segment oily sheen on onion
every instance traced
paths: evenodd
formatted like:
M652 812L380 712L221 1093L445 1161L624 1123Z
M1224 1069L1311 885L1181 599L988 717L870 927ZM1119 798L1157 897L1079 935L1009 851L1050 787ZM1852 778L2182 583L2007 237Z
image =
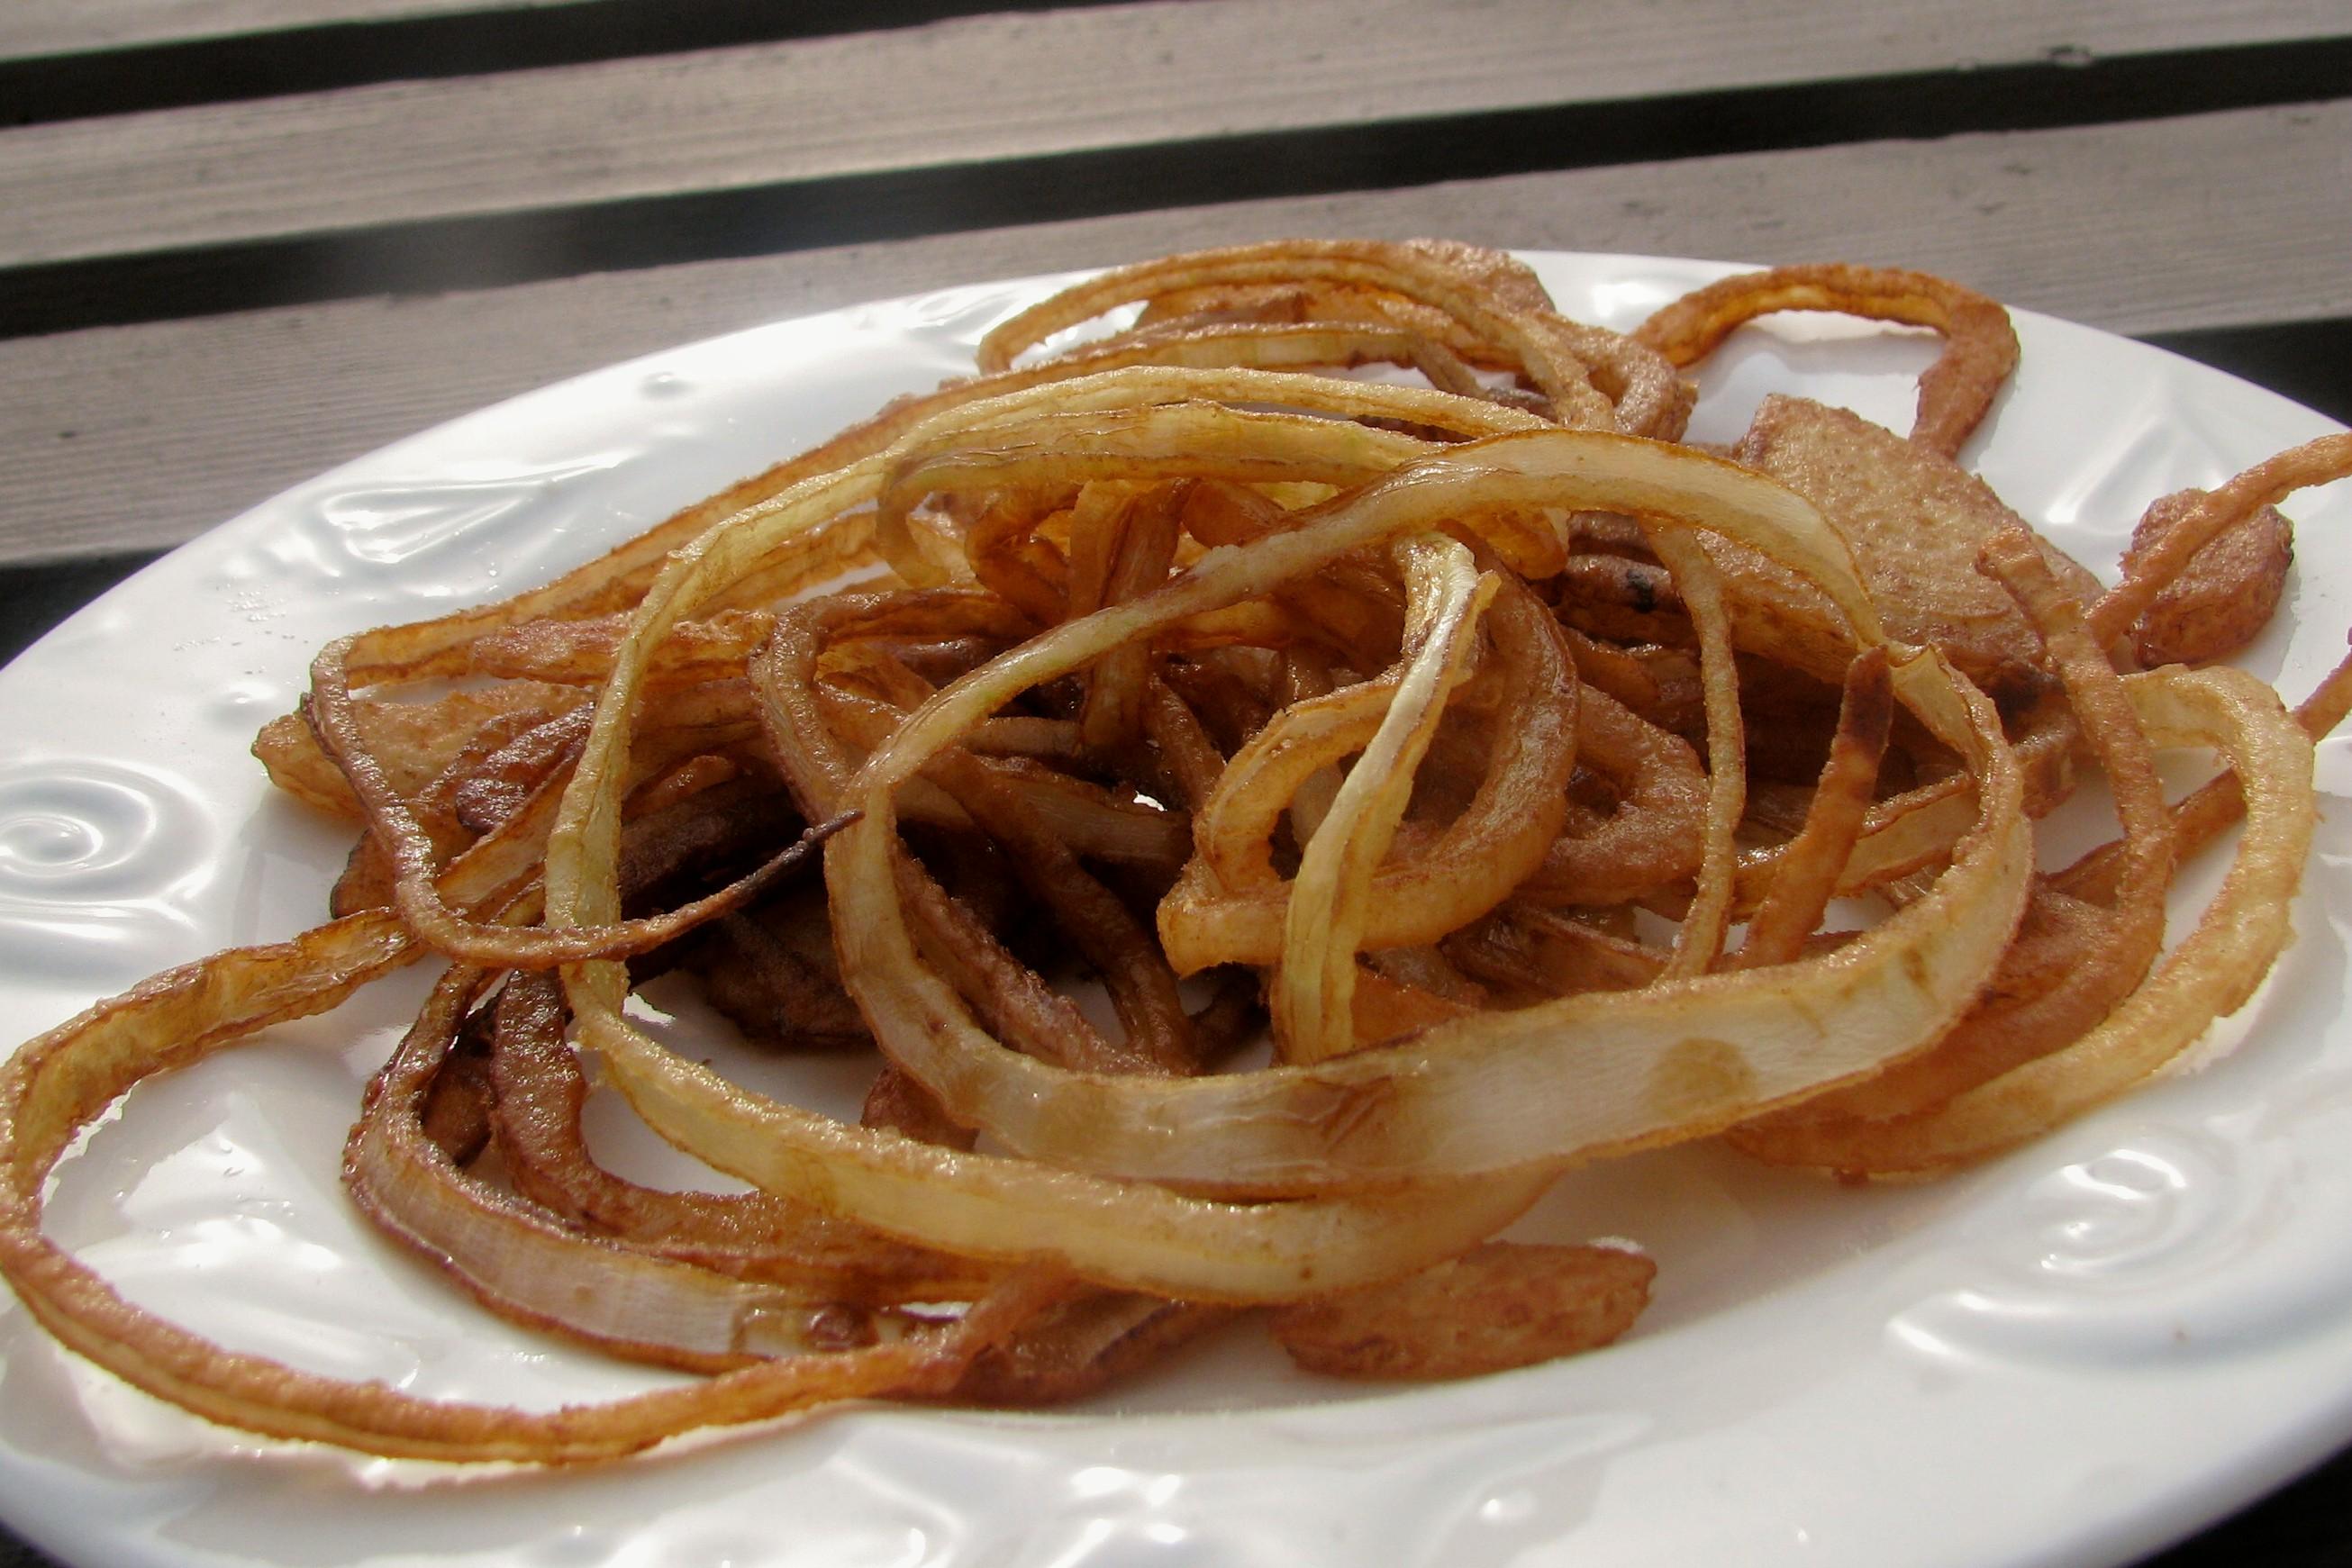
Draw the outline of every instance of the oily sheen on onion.
M148 1391L252 1432L427 1459L578 1463L860 1396L1035 1403L1085 1393L1255 1307L1303 1365L1345 1375L1455 1376L1595 1348L1636 1326L1655 1265L1622 1249L1494 1240L1571 1166L1717 1134L1761 1160L1906 1179L1992 1155L2126 1091L2243 1002L2280 953L2312 825L2311 743L2352 701L2343 671L2297 714L2232 670L2129 667L2134 629L2187 576L2203 596L2274 603L2287 523L2263 507L2352 467L2352 439L2298 447L2168 511L2105 597L1953 461L2017 359L2005 311L1954 282L1883 268L1784 267L1711 285L1623 335L1567 319L1512 257L1449 242L1291 241L1166 258L1080 282L992 331L974 377L899 401L540 589L322 649L307 701L257 746L274 779L361 834L326 924L163 974L24 1046L0 1072L0 1271L59 1341ZM226 1350L130 1303L41 1228L47 1185L79 1134L144 1078L215 1053L421 958L450 966L359 1108L345 1173L362 1211L482 1308L578 1344L691 1375L681 1387L544 1413L439 1401ZM1931 327L1946 338L1907 438L1786 404L1730 456L1679 444L1694 394L1679 375L1748 318L1817 308ZM855 1122L751 1091L647 1024L653 984L695 986L758 1051L872 1051L873 1084ZM581 1119L591 1074L664 1138L752 1192L656 1191L602 1167ZM2036 870L2034 821L2094 771L2111 780L2125 839L2059 873ZM2174 862L2242 818L2222 890L2186 939L2158 956ZM2224 778L2168 809L2150 759L2178 745L2218 753ZM2196 622L2200 651L2238 626Z

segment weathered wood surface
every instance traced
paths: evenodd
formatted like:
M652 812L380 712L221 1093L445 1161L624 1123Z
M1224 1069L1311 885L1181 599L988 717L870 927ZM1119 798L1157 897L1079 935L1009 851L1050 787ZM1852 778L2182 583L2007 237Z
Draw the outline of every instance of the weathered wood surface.
M11 476L12 504L0 514L0 561L69 556L101 537L121 549L173 544L316 471L480 404L598 365L758 322L947 283L1129 260L1165 250L1286 234L1446 235L1525 247L1697 255L1767 262L1830 256L1906 263L1951 274L2013 303L2129 334L2352 315L2352 101L2084 129L1842 146L1149 213L593 276L427 298L371 298L0 341L0 462ZM2174 200L2180 168L2199 168L2207 192L2194 205Z
M325 25L361 23L468 12L593 5L598 0L502 0L488 5L481 0L10 0L0 7L0 59L33 57L280 31Z
M1927 0L1895 8L1870 0L1762 7L1739 0L1591 0L1569 9L1545 0L1507 0L1469 13L1428 0L1162 0L1068 11L961 17L917 27L450 79L384 83L329 92L23 127L0 133L0 266L712 191L1206 137L1746 89L1782 83L2125 56L2352 30L2339 0L2114 0L2057 7L2037 0Z

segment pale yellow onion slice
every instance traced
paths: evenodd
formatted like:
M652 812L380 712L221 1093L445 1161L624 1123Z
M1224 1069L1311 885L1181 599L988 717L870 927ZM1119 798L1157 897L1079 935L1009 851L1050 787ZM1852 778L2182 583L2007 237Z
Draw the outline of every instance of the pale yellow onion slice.
M1259 482L1356 483L1433 449L1434 442L1352 421L1377 418L1474 437L1549 425L1525 411L1426 389L1250 369L1139 365L1051 384L1031 392L974 404L918 428L897 446L891 473L877 499L875 541L902 578L916 587L941 586L949 573L926 556L909 524L910 510L928 494L999 489L1010 470L1033 470L1041 452L1066 453L1062 479L1135 478L1156 470L1177 476L1197 472L1208 422L1216 421L1222 476ZM973 435L1016 422L1034 428L1027 444L974 449ZM1220 421L1220 406L1237 402L1269 411L1310 410L1313 417L1292 412L1262 412ZM1085 433L1081 444L1064 431Z
M1381 417L1472 434L1543 426L1532 414L1426 389L1349 382L1287 373L1146 366L1031 386L1003 396L952 404L907 427L900 441L830 473L815 475L726 519L677 550L659 579L665 607L633 614L630 638L657 644L677 620L762 567L790 540L877 498L886 477L902 478L914 455L936 450L941 432L999 431L1015 454L1035 454L1037 434L1075 414L1096 418L1129 434L1136 454L1162 453L1180 461L1207 419L1261 444L1270 461L1305 459L1306 466L1284 468L1285 476L1360 481L1431 448L1425 441L1349 422L1355 417ZM349 671L364 664L363 650L399 633L385 631L337 641L313 662L323 737L343 764L402 867L396 892L404 915L442 951L481 962L550 964L567 960L623 932L644 945L744 895L772 867L684 912L607 932L491 933L454 915L432 890L429 844L408 808L372 763L347 711ZM1244 400L1348 415L1349 419L1239 413L1197 399ZM599 713L609 712L614 686L624 685L633 705L644 671L633 664L626 683L608 682ZM727 544L719 559L706 554L716 539ZM685 607L673 602L687 585L694 585Z
M1552 423L1526 411L1429 388L1340 379L1308 373L1244 368L1140 364L1094 371L947 409L911 428L893 445L901 461L919 465L929 453L958 448L972 434L1024 421L1045 407L1071 414L1111 414L1154 405L1210 402L1276 410L1306 410L1346 420L1384 419L1472 438L1519 430L1550 428ZM1419 438L1361 427L1367 439L1428 446Z
M1406 658L1383 718L1306 845L1286 910L1281 963L1270 999L1278 1040L1286 1061L1314 1061L1351 1050L1355 1042L1352 1009L1357 955L1377 870L1394 839L1419 764L1444 712L1445 698L1476 651L1477 620L1500 586L1494 574L1478 572L1468 549L1441 534L1412 536L1395 548L1407 588Z
M1758 1108L1860 1073L1930 1039L1989 972L2018 914L2030 852L2017 776L1989 707L1931 655L1906 659L1895 682L1908 706L1980 771L1983 811L1940 883L1909 909L1831 958L1771 977L1715 977L1633 997L1590 998L1433 1032L1407 1050L1365 1052L1322 1066L1184 1083L1112 1082L1055 1071L1006 1053L975 1028L956 996L918 967L887 878L891 788L1006 696L1143 633L1472 502L1606 507L1696 521L1810 570L1870 642L1884 640L1839 539L1802 499L1730 464L1631 438L1549 431L1492 441L1415 468L1244 552L1216 550L1157 593L1053 632L950 687L917 715L862 778L876 816L838 841L828 862L848 960L883 1040L950 1103L1025 1151L1229 1191L1306 1190L1509 1167L1707 1131ZM1108 1278L1149 1242L1213 1260L1227 1225L1261 1242L1281 1212L1344 1232L1344 1205L1162 1208L1145 1228L1129 1206L1192 1201L999 1161L936 1158L751 1097L654 1046L620 1016L617 967L584 964L567 975L583 1029L648 1120L727 1169L833 1203L883 1228L946 1245L1036 1246L1021 1228L1046 1222L1072 1267ZM571 918L595 918L610 898L611 805L600 768L583 765L551 860L550 884ZM641 609L641 625L659 625L691 603L711 562L764 542L719 531L687 555ZM624 660L604 696L613 746L643 649ZM1262 1284L1227 1257L1206 1294L1233 1298Z
M996 436L991 472L1008 482L1026 481L1047 458L1037 441L1048 430L1073 435L1056 416L1074 412L1105 413L1123 431L1158 420L1165 441L1202 439L1201 453L1265 444L1271 456L1301 453L1357 480L1370 477L1431 448L1426 443L1339 420L1251 414L1189 399L1220 393L1322 408L1337 394L1345 412L1475 429L1549 426L1530 416L1426 390L1334 382L1319 377L1157 368L1114 371L952 406L913 424L891 447L808 479L726 518L676 551L633 613L629 638L598 698L597 718L548 856L549 925L609 925L619 914L610 888L593 895L581 885L585 845L617 841L619 801L612 797L611 772L627 747L627 716L635 707L648 659L671 629L793 537L877 499L887 478L901 471L910 455L935 450L949 431ZM1843 554L1843 545L1822 525L1818 547ZM1137 413L1132 405L1156 398L1171 400ZM1196 454L1196 466L1216 467ZM594 863L609 863L599 846Z
M1003 371L1025 349L1118 307L1178 290L1223 284L1320 282L1372 287L1403 296L1441 310L1483 340L1512 354L1523 372L1553 402L1561 422L1608 429L1614 424L1615 411L1591 383L1588 367L1534 316L1500 304L1490 291L1428 251L1381 242L1279 241L1160 258L1084 280L1002 322L982 340L976 356L983 371Z
M1933 1037L1991 968L2020 909L2028 848L2014 769L1987 706L1955 685L1938 661L1912 655L1895 682L1908 705L1983 772L1985 817L1963 841L1953 872L1920 904L1836 956L1759 985L1723 976L1633 995L1574 998L1507 1017L1439 1027L1404 1048L1360 1053L1323 1066L1134 1090L1003 1061L944 990L915 969L887 895L872 897L865 859L878 854L887 821L839 840L826 865L845 932L845 971L887 1050L952 1108L1027 1154L1071 1166L1232 1190L1286 1190L1476 1171L1687 1134L1686 1127L1718 1125L1737 1103L1769 1103L1863 1071ZM1540 476L1539 505L1606 506L1686 517L1793 558L1827 530L1809 507L1767 480L1685 451L1579 432L1497 439L1422 465L1255 548L1276 560L1205 561L1158 596L1052 632L947 691L867 765L861 800L884 816L891 781L1013 692L1222 593L1240 592L1492 493L1506 462ZM1846 567L1822 584L1875 632L1858 583Z
M963 1255L1008 1259L1051 1253L1085 1277L1197 1300L1276 1300L1386 1276L1450 1255L1517 1215L1550 1179L1547 1169L1457 1192L1452 1183L1371 1200L1237 1207L1038 1169L1024 1161L981 1160L747 1098L713 1074L664 1052L620 1016L626 984L618 964L588 962L565 971L583 1042L604 1051L614 1080L652 1124L717 1166L765 1187L851 1214L894 1236L928 1238ZM549 925L560 928L591 909L614 907L610 873L617 845L617 802L609 797L648 654L671 627L783 538L873 497L895 455L887 453L803 485L729 521L677 553L636 610L632 632L599 699L598 717L548 851ZM1036 390L959 412L1020 452L1039 419L1075 401L1124 402L1130 379L1151 388L1171 384L1169 372L1121 372ZM1357 427L1322 420L1287 422L1292 440L1306 444L1358 443ZM1193 421L1222 415L1226 429L1263 428L1266 420L1202 404L1157 412ZM919 426L906 446L919 447L930 433ZM1050 1233L1038 1227L1045 1214L1060 1219Z
M1559 1174L1551 1163L1475 1182L1432 1180L1367 1195L1265 1203L1230 1203L1010 1158L960 1152L841 1123L746 1094L694 1063L646 1046L624 1021L587 1019L580 1040L604 1054L608 1077L652 1126L715 1166L759 1186L854 1216L871 1228L967 1257L1044 1263L1087 1280L1177 1299L1244 1304L1286 1301L1397 1276L1454 1255L1519 1217Z
M1704 825L1702 858L1694 897L1685 916L1663 977L1673 981L1706 973L1719 955L1726 934L1738 861L1735 834L1746 809L1745 737L1722 572L1688 528L1646 523L1643 530L1654 552L1672 573L1699 635L1707 746L1707 801Z
M655 528L551 582L497 603L458 611L435 621L372 632L353 649L353 674L358 681L406 681L465 674L470 642L502 629L547 617L593 614L633 604L672 552L739 513L766 505L797 484L869 456L925 423L952 416L955 410L1133 364L1157 362L1154 353L1107 350L944 385L933 392L898 400L819 445L682 510ZM747 603L780 596L853 556L867 537L863 518L845 518L839 530L779 541L775 557L739 574L731 592L750 589ZM1465 398L1506 418L1514 412ZM1451 419L1430 422L1439 428L1458 428Z
M422 1398L381 1383L347 1381L301 1371L261 1355L232 1352L129 1302L40 1229L47 1176L81 1129L142 1078L194 1061L272 1023L329 1010L365 983L414 958L422 948L387 911L370 911L316 928L288 943L230 950L156 977L25 1045L0 1070L0 1267L30 1312L64 1345L148 1393L205 1418L277 1437L324 1442L385 1456L460 1461L576 1462L617 1458L696 1427L760 1422L824 1402L868 1395L945 1393L974 1358L1067 1291L1049 1273L1011 1280L940 1333L856 1353L779 1359L686 1387L545 1412ZM470 908L500 902L536 859L535 834L500 832L458 859L445 876L445 893Z
M1225 893L1279 884L1272 841L1286 810L1291 811L1296 830L1311 833L1339 784L1338 766L1377 734L1394 690L1394 670L1378 677L1291 702L1247 738L1218 774L1213 789L1193 814L1196 873L1211 877ZM1181 958L1181 940L1168 929L1169 902L1162 902L1163 941L1187 973L1213 961ZM1299 822L1300 812L1313 816L1313 821Z
M1415 369L1440 391L1484 400L1486 392L1469 365L1442 341L1409 329L1359 323L1217 321L1192 325L1160 324L1075 350L1043 363L1091 371L1134 363L1301 371L1349 367L1378 362Z
M425 1134L420 1118L425 1095L484 977L461 967L446 973L369 1090L366 1106L346 1145L345 1183L356 1202L377 1226L433 1262L490 1309L514 1322L559 1331L617 1355L699 1372L715 1372L782 1354L840 1348L811 1334L835 1302L775 1283L741 1279L570 1228L544 1210L461 1169ZM903 1328L905 1320L885 1313L880 1322Z
M1381 948L1432 944L1490 910L1555 850L1582 723L1609 724L1611 716L1596 714L1556 635L1547 609L1525 586L1507 582L1484 619L1488 639L1507 664L1488 769L1469 806L1424 849L1376 868L1363 946ZM1383 678L1290 705L1241 747L1224 768L1195 821L1197 855L1159 908L1162 946L1181 974L1223 963L1269 964L1280 951L1290 891L1273 873L1269 841L1286 802L1297 827L1316 789L1314 776L1365 744L1380 727L1391 684Z
M1797 1129L1772 1147L1776 1161L1795 1157L1830 1168L1884 1174L1927 1173L1977 1160L2023 1142L2123 1093L2193 1044L2214 1022L2245 1004L2291 936L2290 911L2307 856L2315 816L2312 738L2282 707L2273 690L2238 669L2172 666L2125 677L2125 688L2151 741L2159 746L2203 746L2220 750L2244 790L2245 826L2230 870L2194 928L2106 1019L2071 1045L2021 1065L1922 1113L1874 1122L1854 1121Z
M802 1299L824 1299L866 1307L973 1300L994 1282L996 1270L887 1241L836 1218L762 1193L718 1193L643 1186L597 1164L586 1145L582 1124L590 1087L570 1040L559 981L550 975L509 974L497 1002L488 1065L488 1131L509 1186L556 1216L641 1249L732 1276L784 1286Z

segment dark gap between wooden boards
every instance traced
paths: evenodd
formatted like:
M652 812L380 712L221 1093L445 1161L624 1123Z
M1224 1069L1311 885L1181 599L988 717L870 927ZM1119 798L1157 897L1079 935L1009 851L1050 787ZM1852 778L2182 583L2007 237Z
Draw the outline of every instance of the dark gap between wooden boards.
M2352 425L2352 318L2145 334L2139 340L2256 383L2346 424Z
M64 620L165 552L137 551L55 561L0 566L0 663L10 661Z
M1592 103L1155 143L968 165L945 165L726 191L681 193L535 212L452 217L319 235L38 265L0 273L0 338L351 298L480 288L575 275L1234 201L1402 187L1538 172L1982 131L2032 131L2312 101L2339 96L2352 78L2352 39L2142 57L2076 67L2041 64L1597 104Z
M793 5L757 0L593 0L587 4L507 6L477 12L347 22L0 62L0 127L327 90L386 81L444 78L909 26L970 15L1074 8L1103 0L1020 0L1009 5L966 0L814 0Z

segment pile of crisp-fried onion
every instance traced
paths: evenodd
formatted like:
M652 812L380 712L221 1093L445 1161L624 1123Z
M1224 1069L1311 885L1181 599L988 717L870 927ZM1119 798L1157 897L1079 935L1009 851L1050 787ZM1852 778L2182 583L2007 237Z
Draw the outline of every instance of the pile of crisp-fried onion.
M1290 244L1172 258L1080 285L992 334L978 379L908 400L546 587L496 606L343 639L319 654L310 700L257 747L287 789L365 825L327 925L163 974L22 1048L0 1077L0 1269L61 1342L156 1396L252 1431L422 1458L576 1461L862 1395L1030 1403L1086 1392L1242 1307L1266 1306L1294 1355L1326 1370L1431 1375L1497 1368L1608 1342L1641 1310L1650 1264L1624 1249L1492 1240L1575 1164L1720 1133L1759 1157L1851 1175L1932 1173L2011 1145L2128 1088L2243 1002L2281 950L2313 820L2310 745L2352 698L2342 670L2297 714L2230 668L2135 668L2126 635L2274 500L2352 465L2352 437L2313 443L2182 504L2098 602L2015 520L1953 549L2001 588L2025 653L1976 681L1934 639L1890 637L1891 602L1853 525L1748 462L1676 444L1692 399L1675 371L1766 309L1846 309L1943 331L1904 469L1923 496L1963 482L1949 462L2016 358L2000 308L1942 280L1847 267L1800 268L1715 285L1626 338L1563 319L1508 258L1451 245ZM370 1092L345 1166L362 1209L499 1313L700 1379L615 1402L542 1413L436 1402L227 1351L131 1304L41 1232L44 1185L77 1134L140 1080L335 1004L369 980L428 954L451 966ZM756 1043L880 1053L861 1124L756 1095L657 1040L636 987L690 974ZM648 1188L603 1167L582 1139L586 1060L661 1136L753 1189L729 1197ZM2106 778L2124 835L2068 869L2037 871L2032 825L2091 767ZM2204 918L2167 953L2163 913L2175 861L2243 820L2232 862ZM2225 772L2168 807L2152 758L2169 746L2217 752ZM1134 324L1050 356L1041 341L1131 304ZM1419 381L1337 374L1377 362Z

